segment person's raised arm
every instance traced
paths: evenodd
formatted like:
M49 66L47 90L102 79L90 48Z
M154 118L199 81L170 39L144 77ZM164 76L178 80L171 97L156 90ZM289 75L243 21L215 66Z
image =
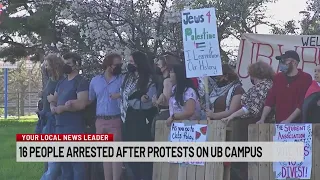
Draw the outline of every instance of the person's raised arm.
M168 104L168 102L171 96L172 92L172 84L169 78L168 78L164 80L163 85L164 85L163 92L160 96L157 101L157 104L164 105Z

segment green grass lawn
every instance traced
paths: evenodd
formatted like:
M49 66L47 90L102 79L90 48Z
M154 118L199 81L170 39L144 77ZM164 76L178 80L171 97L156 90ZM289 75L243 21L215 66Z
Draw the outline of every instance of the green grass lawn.
M19 133L33 133L36 123L36 117L30 117L28 118L24 117L20 117L20 120L8 120L0 119L0 144L1 142L0 149L0 180L36 180L40 179L44 169L44 163L24 163L20 162L20 163L16 162L16 144L15 135Z

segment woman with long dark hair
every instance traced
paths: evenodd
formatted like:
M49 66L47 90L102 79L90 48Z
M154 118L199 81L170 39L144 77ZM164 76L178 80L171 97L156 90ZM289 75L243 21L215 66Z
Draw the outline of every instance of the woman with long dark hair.
M196 89L192 80L186 77L185 65L181 64L179 65L174 65L173 68L170 73L170 78L173 85L172 90L172 96L170 97L169 104L170 117L167 120L167 124L169 125L175 120L199 120L200 118L200 110L199 95Z
M124 77L120 92L121 98L120 109L121 107L121 118L123 122L123 126L122 130L123 134L123 141L150 141L151 139L150 127L147 123L146 118L147 120L149 111L153 106L152 101L152 97L157 94L155 83L153 79L153 75L152 68L147 57L144 53L140 52L135 52L131 54L127 68L128 72ZM135 180L148 179L152 179L152 163L125 163L128 165L128 169L132 171L133 179Z

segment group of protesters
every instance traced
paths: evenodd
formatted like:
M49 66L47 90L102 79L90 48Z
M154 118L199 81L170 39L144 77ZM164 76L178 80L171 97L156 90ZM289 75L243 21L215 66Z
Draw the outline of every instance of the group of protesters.
M205 83L204 78L187 78L183 55L178 56L172 53L165 53L156 58L156 64L144 53L138 51L132 53L125 67L121 56L117 54L107 55L103 61L103 73L97 75L89 82L78 72L81 68L81 58L78 54L70 52L60 57L54 54L46 56L44 63L50 78L41 95L43 108L39 115L39 121L35 133L63 133L67 134L76 133L86 133L85 115L85 109L92 104L96 105L95 112L95 133L113 133L115 141L153 141L155 137L155 125L158 120L165 120L169 127L175 120L198 120L203 119L220 120L228 124L231 120L252 119L252 123L265 123L269 122L284 123L295 123L311 121L310 114L318 112L309 111L319 106L317 92L320 92L320 69L315 68L315 81L312 83L312 77L298 68L300 60L299 55L294 51L288 51L276 58L279 62L280 73L276 73L269 64L259 61L250 65L248 71L252 85L248 92L244 90L240 80L232 67L226 64L222 65L223 75L208 77L209 101L210 108L206 106ZM119 180L123 178L123 174L130 171L134 180L152 180L152 163L119 163L103 162L104 180ZM76 180L85 180L86 167L85 163L64 163L48 162L41 180L53 179Z

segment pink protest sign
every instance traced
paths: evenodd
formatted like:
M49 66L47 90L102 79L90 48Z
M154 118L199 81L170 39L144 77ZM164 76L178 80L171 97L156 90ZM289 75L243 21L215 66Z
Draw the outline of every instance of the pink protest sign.
M286 179L290 178L299 179L310 179L311 175L312 161L312 124L275 124L276 132L274 138L273 136L273 141L278 142L304 142L305 146L304 147L304 162L277 162L273 163L273 169L276 173L275 179Z

